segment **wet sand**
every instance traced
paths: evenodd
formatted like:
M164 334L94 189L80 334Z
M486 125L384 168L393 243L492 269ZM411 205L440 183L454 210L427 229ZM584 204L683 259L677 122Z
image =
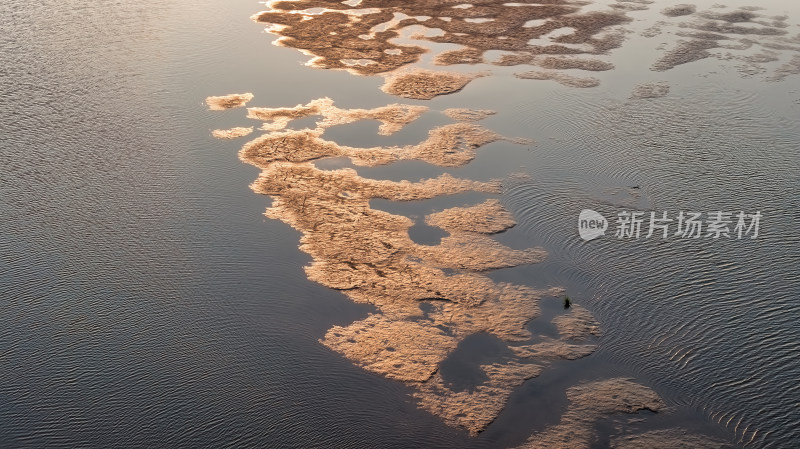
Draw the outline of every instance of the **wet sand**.
M588 310L576 304L551 320L557 335L534 335L526 324L540 315L539 300L562 294L561 289L538 290L526 286L493 281L483 273L491 270L541 262L548 255L540 248L520 250L504 246L491 237L516 225L513 215L495 198L470 206L448 208L425 216L424 222L448 233L437 245L421 245L409 239L410 218L370 208L369 200L379 198L395 201L410 201L469 191L498 193L501 181L479 182L445 175L416 182L397 182L364 178L351 169L322 170L311 164L316 159L346 156L356 165L374 166L408 158L443 166L467 165L481 146L505 138L471 122L490 116L492 111L461 109L447 110L444 115L465 120L433 129L425 142L404 147L350 148L321 138L334 106L326 98L291 108L250 108L248 118L274 123L276 117L322 116L319 129L288 130L282 121L279 131L271 131L243 145L239 158L263 170L252 190L274 198L266 216L283 221L302 233L300 249L313 258L305 269L309 279L339 291L355 302L372 304L378 310L360 321L330 328L319 342L366 370L409 385L418 406L440 417L444 422L477 435L500 415L513 391L527 380L541 375L556 361L576 360L593 354L602 335L599 324ZM530 445L572 444L591 440L591 423L604 414L660 409L659 397L642 386L618 380L572 388L567 395L577 397L560 424L535 437ZM439 367L466 337L487 333L499 339L512 358L478 366L484 381L466 390L444 380ZM334 110L348 122L384 116L373 111ZM393 128L414 120L414 114L390 114ZM391 111L412 111L401 105L391 105ZM628 397L643 401L642 405L630 405Z
M250 107L247 117L261 122L262 135L243 145L239 158L263 171L251 188L274 199L265 215L285 222L302 233L300 248L313 259L305 269L310 280L340 291L354 302L375 305L376 311L360 321L331 328L319 342L366 370L407 384L420 407L475 436L497 418L516 387L546 371L555 360L568 361L590 356L603 336L599 324L587 309L577 304L551 321L558 336L533 335L525 325L540 315L539 299L563 292L556 287L545 290L491 280L486 271L542 262L548 255L542 248L512 249L492 237L516 225L513 215L496 200L438 211L425 217L425 223L448 234L436 245L417 244L409 236L412 219L370 208L369 200L413 201L472 191L496 194L502 190L503 180L481 182L444 175L415 182L368 179L351 169L321 170L311 163L325 158L346 157L356 166L374 166L412 159L443 167L460 167L473 160L479 148L500 140L527 144L531 142L501 136L477 124L495 111L450 107L442 113L457 122L431 129L427 139L413 145L361 148L340 145L323 137L329 127L366 120L379 120L383 136L398 132L429 110L423 106L394 104L370 110L338 108L326 97L293 107ZM600 85L600 79L576 73L611 71L615 65L597 58L623 45L628 13L649 9L650 1L617 2L604 11L582 11L583 3L555 0L542 4L510 4L487 0L465 5L447 3L400 5L391 1L365 0L355 4L308 1L272 1L254 19L278 37L274 44L294 48L310 56L309 66L385 77L384 93L421 101L458 93L477 77L491 76L491 72L432 70L415 66L428 47L396 43L403 29L420 26L440 33L413 35L415 41L462 46L433 56L434 66L490 64L499 67L526 65L536 69L513 74L519 79L552 80L568 87L591 88ZM654 37L677 25L681 39L651 66L655 72L717 56L716 50L739 51L759 45L766 51L760 55L730 56L755 64L776 62L778 51L793 51L796 38L786 38L785 17L768 17L749 9L697 11L694 5L677 5L661 10L665 20L649 28L646 37ZM532 436L525 447L590 447L595 438L594 423L608 415L663 411L665 404L653 390L627 379L617 378L580 384L566 390L570 404L560 423ZM443 378L439 367L465 338L481 333L499 338L514 357L507 361L479 365L484 380L472 389L457 389ZM691 442L703 447L716 447L714 441L673 429L625 436L618 445L655 444L673 448ZM662 81L631 86L631 99L656 99L669 95L670 85ZM773 81L798 73L796 55L773 72ZM240 106L250 100L231 96L208 102L222 109ZM320 115L315 129L289 129L292 120ZM486 62L488 51L502 51L497 60ZM225 138L238 132L232 130L218 135Z
M230 94L222 96L211 96L205 99L208 109L215 111L220 111L244 106L248 102L253 99L253 93L246 93L244 94Z
M545 250L534 248L522 250L508 248L490 237L516 225L513 216L495 199L471 206L451 208L426 216L425 222L448 233L438 245L420 245L409 239L408 230L413 223L407 218L370 208L369 201L374 198L407 201L469 191L500 192L500 181L480 182L446 176L414 182L393 182L363 178L351 169L320 170L309 163L320 158L347 156L357 165L373 166L404 159L424 160L439 166L461 166L470 162L479 148L498 139L508 139L471 122L490 115L492 111L452 110L446 114L469 120L433 129L426 141L406 147L350 148L322 139L322 133L333 117L347 117L344 122L387 117L374 111L332 109L332 104L324 99L291 108L250 108L248 118L274 123L281 117L323 116L318 130L285 130L286 122L280 122L280 131L271 131L243 145L239 158L264 170L252 187L256 192L273 196L273 203L266 216L282 220L303 233L300 249L312 256L312 263L305 268L309 279L338 290L356 302L373 304L380 311L350 325L332 327L320 342L367 370L411 385L420 407L440 416L447 423L477 434L494 420L517 385L545 370L553 359L572 360L593 353L597 328L591 314L578 306L553 321L563 336L536 343L524 324L539 315L538 299L560 293L558 289L540 291L525 286L494 282L482 272L538 262L546 257ZM437 372L440 365L465 337L481 333L492 334L509 344L515 359L480 367L488 380L470 392L451 389ZM413 111L409 114L388 114L392 127L414 120L419 110L395 104L389 111Z

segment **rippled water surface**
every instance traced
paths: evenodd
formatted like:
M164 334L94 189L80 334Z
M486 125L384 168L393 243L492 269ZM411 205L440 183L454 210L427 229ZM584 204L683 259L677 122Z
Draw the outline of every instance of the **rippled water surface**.
M264 6L250 1L9 1L0 5L0 273L0 447L509 447L521 444L534 432L556 422L567 405L564 390L577 381L615 376L632 377L656 390L674 411L652 425L676 425L718 437L737 447L800 447L800 305L800 152L800 76L766 82L771 72L753 74L736 61L710 58L663 72L650 72L655 47L675 39L673 35L642 36L670 3L658 2L634 16L625 43L609 57L617 69L594 74L601 86L580 90L548 81L517 79L506 69L473 81L463 91L422 103L432 111L391 138L378 136L373 122L333 127L324 136L341 144L359 146L415 143L446 120L437 112L450 107L487 108L499 112L481 123L492 131L535 140L530 146L499 142L487 145L470 165L449 170L415 161L357 169L362 177L417 180L446 173L477 180L506 179L500 198L520 224L497 238L514 249L541 245L550 255L544 263L495 271L491 278L537 287L559 286L596 315L604 331L597 353L531 380L513 393L507 407L487 430L474 439L415 406L405 385L364 371L318 342L332 325L347 325L374 310L308 280L302 268L310 258L297 249L300 233L262 215L271 200L248 189L259 171L236 158L242 141L212 140L210 130L249 125L242 112L209 113L202 101L209 95L253 91L255 106L292 106L328 95L341 107L373 108L400 101L379 91L384 79L302 66L308 57L292 49L273 46L261 26L248 19ZM610 236L584 243L576 230L577 214L588 207L612 218L621 210L761 211L764 218L756 240L618 240ZM441 367L443 376L463 389L481 381L477 364L503 357L503 346L484 334L466 340ZM424 214L497 196L469 193L406 204L374 199L370 206L415 219L409 235L419 243L434 244L444 235L421 220ZM761 5L774 15L787 14L790 35L800 35L800 8L775 0ZM664 98L630 99L635 84L667 81L671 91ZM544 299L542 316L529 325L548 333L549 319L561 312L559 298ZM351 166L347 159L317 161L319 167Z

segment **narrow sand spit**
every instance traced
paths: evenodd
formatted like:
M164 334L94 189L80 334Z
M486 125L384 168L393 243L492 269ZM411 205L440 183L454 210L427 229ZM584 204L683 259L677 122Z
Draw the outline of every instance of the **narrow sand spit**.
M421 407L442 418L444 422L452 426L459 426L467 429L474 434L486 428L503 409L512 391L526 380L536 377L544 371L545 367L537 364L510 362L503 364L482 365L480 368L489 379L471 391L455 391L446 386L440 374L436 374L426 381L418 386L418 391L414 393L414 397L418 399Z
M484 63L483 51L475 48L466 48L464 49L448 51L438 54L434 59L434 64L439 65L477 64Z
M230 139L247 136L253 132L253 127L236 127L224 130L220 129L212 131L213 137L223 139Z
M550 320L559 333L557 337L533 334L526 324L540 315L539 300L564 294L560 288L542 290L492 280L485 271L541 262L548 254L540 248L516 249L503 245L491 237L516 225L513 215L496 199L431 213L424 218L427 225L440 228L448 234L438 245L421 245L409 238L410 218L370 208L370 200L413 201L470 191L500 193L501 182L460 179L446 174L416 182L379 180L362 177L353 169L321 170L311 162L318 158L347 156L356 165L372 166L407 159L423 160L441 166L461 166L470 162L479 148L497 140L521 141L506 138L473 123L494 113L487 110L453 109L442 111L459 122L430 130L427 140L403 147L352 148L322 138L326 127L362 120L380 120L382 133L395 132L428 109L396 104L368 110L336 108L330 99L324 98L290 108L249 108L248 115L274 129L246 143L239 152L240 159L263 170L251 188L274 199L265 216L283 221L301 233L300 249L310 255L312 262L304 268L310 280L340 291L354 302L372 304L377 309L362 320L330 328L319 342L366 370L407 384L419 406L440 417L447 424L463 428L475 436L496 419L517 386L547 370L555 360L568 361L592 355L601 334L598 323L589 311L577 304ZM663 405L657 395L647 388L624 379L613 379L572 387L566 392L571 404L559 424L531 437L529 447L587 447L594 436L594 421L607 415L645 410L658 411ZM478 366L485 379L470 389L459 389L444 377L439 367L466 337L478 334L492 335L506 344L511 357ZM285 130L291 119L320 115L316 130ZM221 131L224 135L250 132L253 128L236 128ZM653 437L645 434L638 436L643 441Z
M211 96L206 98L206 103L209 109L217 111L241 107L254 98L253 93L245 93L243 94L233 94L222 96Z
M438 227L450 233L469 232L475 233L492 234L504 231L516 225L514 218L502 205L499 200L491 199L480 204L469 207L456 207L426 216L425 222L429 225Z
M322 98L313 100L307 104L288 108L248 108L248 118L265 122L261 129L267 131L277 131L284 130L292 120L313 116L319 116L323 119L316 123L316 130L320 131L333 126L351 123L361 120L373 119L381 122L378 134L385 135L390 135L417 119L429 109L424 106L416 106L393 104L373 109L344 109L336 107L330 98Z
M578 305L574 305L570 307L571 313L558 316L552 320L564 340L571 341L584 342L591 339L592 337L601 335L599 324L588 310Z
M349 359L356 361L365 369L397 380L411 382L424 382L432 376L440 363L457 345L457 340L436 327L405 320L393 320L377 314L345 327L336 326L327 332L323 344L339 352Z
M400 71L387 75L385 84L381 88L385 93L411 99L428 100L440 95L450 94L462 90L470 81L487 74L466 74L451 72L439 72L421 69Z
M601 334L597 321L588 310L576 304L551 320L559 337L532 334L526 324L540 315L539 300L564 293L558 287L544 290L494 281L483 273L488 270L539 262L547 256L542 249L515 249L504 246L491 237L516 225L513 215L495 198L473 205L446 209L426 216L425 223L448 232L439 245L420 245L408 236L413 220L369 207L372 198L400 201L416 200L469 191L499 193L501 185L498 181L480 182L445 175L417 182L377 180L361 177L353 169L321 170L308 161L321 157L346 156L358 165L376 165L406 158L422 159L444 167L468 164L478 147L505 138L467 121L433 129L425 142L405 147L359 149L342 146L321 138L321 130L273 131L246 143L240 152L240 159L263 170L251 188L274 199L265 215L283 221L302 233L300 249L310 255L313 262L304 269L309 279L339 291L355 302L372 304L378 309L364 319L329 329L319 342L366 370L409 385L418 404L452 426L462 427L473 435L482 431L497 417L516 388L527 380L539 375L556 360L573 360L591 355ZM531 437L527 447L587 447L594 436L594 421L616 413L634 413L641 410L659 411L664 405L653 391L625 379L612 379L572 387L566 392L571 404L559 424ZM439 367L467 336L487 333L506 343L512 358L479 366L485 380L471 389L456 389L443 376ZM322 124L331 122L332 101L324 99L288 109L251 108L250 117L275 121L275 117L322 115ZM376 118L375 110L342 110L343 121ZM480 119L492 111L451 110L446 113L457 118ZM389 124L398 124L416 115L402 105L392 105L393 117L401 117ZM646 442L653 436L644 434L636 437Z
M389 72L418 61L421 54L428 52L423 41L461 45L463 49L447 51L435 57L435 63L443 65L481 63L485 52L492 50L523 53L531 55L601 54L621 45L622 39L614 28L631 21L624 9L645 9L644 2L628 2L606 11L584 11L585 3L568 0L550 0L540 3L512 3L496 0L480 0L471 2L471 8L457 8L455 2L400 2L388 0L364 0L355 6L344 3L297 0L267 2L267 10L253 16L253 20L270 25L269 31L279 36L275 44L295 48L311 56L310 65L323 68L342 69L364 75ZM417 37L421 45L403 45L392 42L404 28L418 26L437 31L434 35L422 34ZM552 33L563 29L573 30L567 34Z
M265 167L270 163L279 161L298 162L306 162L325 157L349 157L355 165L367 166L382 165L401 160L421 160L442 166L461 166L474 159L477 148L499 140L507 140L520 143L530 143L526 141L507 139L475 124L467 123L455 123L430 130L427 140L418 144L401 147L384 147L358 148L340 145L322 138L322 130L307 130L275 132L263 135L244 145L241 155L251 163L260 167Z

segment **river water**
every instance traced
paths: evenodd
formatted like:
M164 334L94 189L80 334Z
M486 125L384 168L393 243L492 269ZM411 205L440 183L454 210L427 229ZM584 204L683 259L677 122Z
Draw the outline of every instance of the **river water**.
M800 77L768 81L781 62L756 70L734 57L708 58L658 73L648 68L682 28L674 23L652 38L646 31L664 17L658 12L672 3L657 2L647 11L632 11L626 41L608 57L616 69L593 74L601 85L584 90L547 81L514 78L508 69L474 80L463 91L426 101L399 99L379 91L384 79L303 66L308 57L293 49L269 45L274 38L248 18L265 7L252 1L44 1L34 4L13 0L0 4L0 120L0 447L513 447L558 418L566 406L564 390L578 381L613 376L631 377L657 391L673 411L654 420L656 426L673 424L720 438L735 447L800 447L800 326L800 240L796 231L800 222ZM416 407L405 385L362 370L318 342L332 325L347 325L374 310L308 280L302 268L310 258L298 250L299 232L262 214L271 200L249 190L259 171L236 158L243 141L213 140L211 129L250 125L241 112L208 112L203 101L207 96L252 91L257 106L289 106L328 96L340 107L373 108L396 102L427 105L432 111L393 137L375 136L376 125L360 123L331 128L325 137L343 145L414 144L446 119L434 113L451 107L494 109L482 125L504 135L536 140L531 146L499 141L481 150L472 164L448 170L413 161L356 170L365 178L414 180L446 173L475 180L506 179L501 196L470 194L406 203L373 200L372 207L414 218L413 240L433 244L441 237L418 218L432 211L498 197L520 223L497 239L514 248L541 246L549 252L547 262L492 272L492 279L539 287L559 286L596 315L604 331L597 353L524 383L489 429L474 438ZM615 239L613 222L622 210L761 212L761 225L757 239ZM612 221L607 236L587 243L580 239L576 224L581 209L594 209ZM496 342L478 337L465 343L451 370L492 356ZM800 34L800 7L775 1L759 3L769 17L786 14L790 37ZM635 85L656 81L670 84L669 94L659 99L630 98ZM543 314L556 313L560 303L544 301ZM780 49L784 62L800 52ZM330 166L350 166L347 161L331 160Z

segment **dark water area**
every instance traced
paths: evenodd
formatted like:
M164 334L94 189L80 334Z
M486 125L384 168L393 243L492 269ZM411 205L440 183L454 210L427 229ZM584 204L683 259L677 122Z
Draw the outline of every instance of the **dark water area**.
M567 406L565 390L576 382L617 376L634 378L660 393L670 410L649 418L643 429L677 426L718 437L737 447L800 447L800 325L800 198L800 84L796 76L774 84L720 70L706 60L693 69L658 75L673 85L669 96L652 100L629 100L630 87L644 80L627 68L639 50L634 40L598 89L579 90L503 75L476 79L465 91L426 102L432 111L391 138L375 136L376 124L368 121L329 129L325 138L356 146L416 144L433 127L449 122L436 112L451 107L481 107L499 111L481 123L498 133L537 140L532 146L499 141L481 149L472 165L445 169L414 161L356 170L362 176L381 179L423 179L443 173L479 180L507 179L501 199L520 223L496 238L515 249L541 245L550 254L544 263L491 272L492 279L539 287L559 286L598 317L604 333L596 353L579 361L562 362L515 390L502 414L476 438L417 408L407 386L363 370L318 342L332 325L347 325L374 310L308 280L303 268L311 259L298 250L299 232L262 214L271 200L249 190L259 171L236 158L242 142L214 140L210 130L247 125L242 112L211 113L202 102L207 96L252 91L258 106L290 106L330 95L339 107L379 107L399 100L379 91L383 79L303 67L307 57L291 49L272 46L262 27L247 18L264 6L250 1L171 2L106 0L89 3L9 0L0 6L0 253L0 447L513 447L557 420ZM588 243L580 240L576 227L578 213L587 207L613 218L621 209L761 211L764 217L758 240L618 240L608 236ZM478 335L464 341L441 368L446 381L466 390L481 380L475 365L505 356L492 337ZM412 239L434 245L444 234L423 224L424 215L444 208L477 203L490 196L470 193L410 203L372 200L372 207L413 218ZM542 301L542 316L528 325L543 335L555 332L548 320L563 311L558 297ZM317 166L349 167L349 161L323 159ZM611 432L612 420L596 423L601 434Z

